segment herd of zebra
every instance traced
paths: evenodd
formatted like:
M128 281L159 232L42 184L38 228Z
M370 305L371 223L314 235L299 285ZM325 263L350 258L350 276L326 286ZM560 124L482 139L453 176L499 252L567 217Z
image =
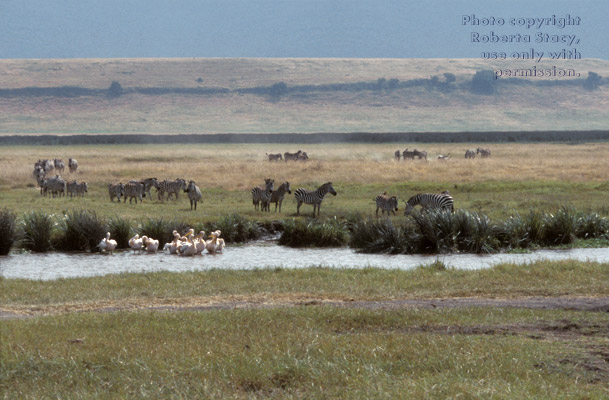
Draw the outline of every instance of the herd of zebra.
M394 157L396 161L400 161L400 159L407 160L422 159L427 160L428 153L425 151L420 151L415 148L412 152L407 149L402 152L399 150L394 151ZM466 150L465 155L465 159L474 159L478 153L483 158L489 158L491 155L491 150L489 149L477 148L476 150L472 149ZM450 157L450 152L449 154L443 155L441 154L437 156L438 160L443 161L447 161Z
M192 211L192 209L196 210L198 202L202 200L202 194L198 186L192 180L187 183L184 179L179 178L174 180L164 180L160 181L156 178L147 178L140 181L136 180L131 180L124 184L120 183L116 184L108 184L108 189L110 201L113 201L115 197L119 203L122 196L125 203L128 197L131 205L133 198L137 204L138 200L142 203L147 194L151 201L152 197L150 190L154 187L157 191L157 199L164 203L166 194L166 200L171 200L174 195L176 201L179 197L180 190L188 193Z
M266 153L269 162L274 161L276 162L280 160L284 160L285 162L290 161L307 161L309 158L306 152L299 150L295 153L284 152L282 157L282 153Z
M40 188L40 194L46 196L56 197L69 195L70 197L77 196L83 196L88 190L88 186L86 182L68 181L64 180L59 174L64 172L65 168L64 160L56 158L52 160L48 159L39 159L34 165L33 175L37 181ZM77 173L78 165L77 159L69 158L68 166L69 168L69 173ZM53 176L47 177L47 175L51 175L53 171L58 172Z
M270 211L270 203L275 203L275 212L279 206L279 212L281 212L281 205L285 197L286 193L291 194L290 183L286 181L279 186L277 190L274 190L274 180L266 177L264 185L255 187L251 189L253 205L257 211L260 205L260 211ZM332 186L332 182L326 182L314 191L307 190L303 188L299 188L295 190L294 195L297 202L297 214L299 215L300 207L304 204L313 205L313 216L320 214L320 206L326 194L330 193L335 196L338 194Z

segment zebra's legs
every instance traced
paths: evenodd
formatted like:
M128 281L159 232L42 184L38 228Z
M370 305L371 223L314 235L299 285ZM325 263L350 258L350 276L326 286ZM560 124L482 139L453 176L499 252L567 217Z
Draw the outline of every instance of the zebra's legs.
M299 210L302 204L302 202L300 201L298 201L297 206L297 215L299 215Z

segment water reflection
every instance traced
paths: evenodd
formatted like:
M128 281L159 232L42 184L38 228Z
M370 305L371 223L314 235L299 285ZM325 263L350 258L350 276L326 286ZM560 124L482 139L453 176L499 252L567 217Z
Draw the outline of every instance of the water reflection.
M215 268L220 269L286 268L302 268L316 266L339 268L357 268L372 267L392 269L408 269L432 263L438 259L450 267L461 269L476 269L487 268L500 263L526 263L544 259L553 260L571 259L585 261L609 262L609 248L557 250L542 250L526 254L498 254L486 255L456 254L436 256L414 255L399 255L359 254L348 248L318 249L296 249L270 244L256 244L226 248L225 254L190 257L171 256L164 253L137 255L130 251L116 252L112 255L103 254L67 253L16 254L0 258L0 275L6 278L20 278L42 280L91 276L130 272L173 271L195 271Z

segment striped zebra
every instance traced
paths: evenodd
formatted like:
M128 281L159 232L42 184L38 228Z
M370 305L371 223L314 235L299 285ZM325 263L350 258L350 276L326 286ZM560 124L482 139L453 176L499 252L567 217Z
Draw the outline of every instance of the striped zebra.
M416 149L414 149L413 154L414 152L413 158L416 157L420 160L423 159L427 160L427 152L425 151L419 151Z
M65 168L65 164L62 159L54 159L54 167L59 173L63 173Z
M296 161L307 161L309 158L306 152L302 152L302 153L298 155L298 157Z
M491 152L490 149L486 149L478 148L477 147L476 154L480 154L482 158L488 158L491 156Z
M121 183L117 183L119 184L108 184L108 190L111 202L112 202L115 196L120 204L120 200L121 196L124 196L125 189L125 185Z
M273 154L265 153L268 158L269 162L274 161L284 160L283 159L281 153L279 153Z
M302 152L303 151L299 150L295 153L284 152L284 161L287 162L288 160L297 161Z
M314 191L309 191L303 188L299 188L295 190L295 197L297 201L297 215L299 215L299 210L302 204L313 204L313 215L315 218L315 211L317 207L317 215L321 214L320 213L320 206L326 194L331 193L336 197L337 193L332 186L332 182L327 182Z
M68 168L69 166L69 171L70 173L74 173L77 171L78 167L78 163L76 159L70 158L69 157Z
M394 157L396 161L400 161L401 156L401 152L400 150L396 150L394 153Z
M197 202L202 200L202 194L199 188L195 183L195 182L191 180L188 184L187 188L183 191L188 193L189 201L190 199L191 211L193 208L193 204L194 206L194 210L196 210L197 206Z
M186 185L186 180L179 178L173 181L166 180L158 182L158 186L157 191L159 200L163 200L165 193L167 193L167 200L170 200L174 193L177 201L179 192L185 190L187 186Z
M75 187L75 192L76 196L83 197L84 197L84 194L88 192L88 186L87 182L80 182L82 183L77 183Z
M76 188L77 182L76 180L68 182L67 182L66 186L66 190L70 197L73 197L76 192Z
M408 149L405 149L402 154L402 157L405 162L408 159L414 159L415 155L415 152L413 151L408 151Z
M152 202L152 197L150 191L152 187L156 188L158 193L159 184L157 178L147 178L142 180L145 186L145 191L148 196L148 197Z
M452 196L449 195L447 191L440 194L431 194L427 193L423 194L418 194L410 198L406 203L406 207L404 215L410 215L412 212L415 206L420 205L424 210L435 209L445 209L454 212L454 202Z
M265 182L265 187L257 186L251 189L252 197L253 204L256 210L258 210L259 203L261 211L270 211L270 202L274 187L274 180L266 177Z
M143 182L137 181L130 181L125 185L124 194L124 202L126 202L128 196L131 205L133 199L136 199L136 205L139 198L141 204L143 197L145 197L145 186Z
M468 149L465 153L465 158L468 159L474 159L476 156L476 152L472 149Z
M59 196L65 196L66 192L66 185L67 187L66 181L62 179L59 175L55 176L44 181L43 186L44 184L44 193L49 193L50 192L53 198Z
M275 203L275 212L277 212L277 207L279 207L279 212L281 212L281 206L285 196L285 193L291 194L292 192L291 193L290 183L286 181L279 186L277 190L273 191L271 196L270 203Z
M390 197L386 196L386 192L379 195L374 199L376 204L376 215L378 218L378 212L380 208L383 216L386 211L389 217L391 211L394 216L396 211L398 211L398 200L396 196L392 196Z

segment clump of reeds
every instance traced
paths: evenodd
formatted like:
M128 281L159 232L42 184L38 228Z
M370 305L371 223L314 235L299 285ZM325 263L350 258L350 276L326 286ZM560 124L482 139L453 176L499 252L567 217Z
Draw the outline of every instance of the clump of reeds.
M293 247L336 247L345 246L348 242L349 237L347 228L345 223L334 218L323 220L316 219L300 220L287 220L284 225L284 230L278 244Z
M578 238L587 239L607 237L609 238L609 219L602 217L597 213L593 212L588 214L582 213L577 216L577 228L575 233Z
M105 224L97 215L94 211L88 210L75 210L65 214L59 225L61 234L57 241L56 247L61 250L68 251L99 251L98 244L106 235L107 230Z
M187 231L189 227L186 223L174 220L167 220L162 218L158 219L148 218L148 219L141 221L137 230L140 236L146 236L150 238L157 239L162 246L165 243L171 242L173 239L172 231L175 230L182 235Z
M351 221L350 226L350 247L355 248L362 252L367 253L406 254L415 252L414 248L420 240L413 228L404 224L400 226L395 226L390 218L383 218L375 220L371 219L356 221Z
M16 221L16 215L7 209L2 209L0 212L0 255L7 255L17 238Z
M21 246L26 249L37 252L45 252L52 249L52 237L54 229L54 222L52 216L40 211L33 211L24 215L22 223L22 233Z
M562 207L554 214L546 214L544 218L543 229L543 240L546 245L560 245L572 243L575 238L577 229L578 219L574 210L570 207Z
M251 240L255 240L261 237L262 232L259 226L254 222L249 220L238 214L230 214L221 217L218 221L208 224L205 229L208 233L217 230L221 230L221 237L227 242L246 242Z
M109 219L107 223L107 228L111 235L112 239L116 240L118 249L128 248L128 242L132 235L132 230L130 221L126 219L119 216L116 216Z

